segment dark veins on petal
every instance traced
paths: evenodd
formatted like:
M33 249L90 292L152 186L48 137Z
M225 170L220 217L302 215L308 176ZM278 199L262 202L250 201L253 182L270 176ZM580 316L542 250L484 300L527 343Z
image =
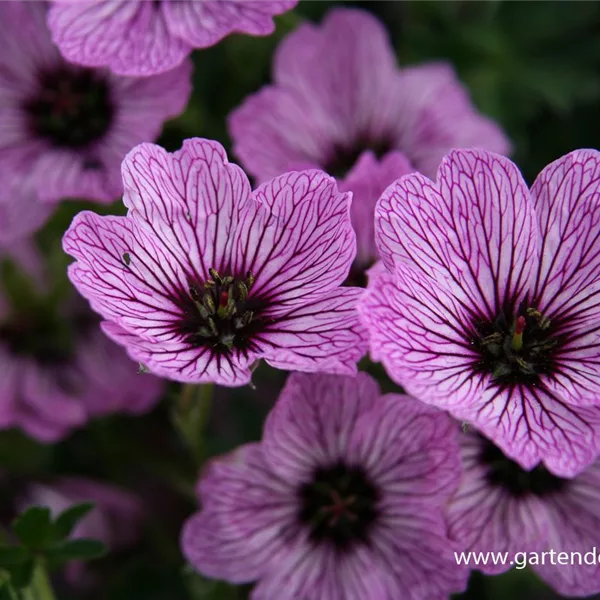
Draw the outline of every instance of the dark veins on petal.
M381 158L394 147L392 141L387 139L373 139L366 135L360 137L351 144L345 146L337 145L330 151L329 155L323 162L323 167L326 172L337 178L343 178L354 165L361 154L365 151L370 150L379 158Z
M183 316L176 325L176 330L183 335L189 344L200 347L209 347L215 351L225 353L234 348L241 350L250 348L253 336L264 328L266 321L260 316L267 304L262 300L252 296L251 292L255 277L249 272L245 277L221 276L214 269L210 269L211 278L202 283L190 283L189 294L185 294L181 303Z
M543 465L539 465L530 471L525 470L517 463L506 457L501 450L488 440L481 437L483 443L479 458L480 463L488 468L486 477L489 484L494 487L500 487L509 493L512 497L519 498L531 495L541 497L561 491L567 486L568 480L560 478L550 473Z
M511 386L518 385L535 386L540 384L542 376L550 376L557 371L556 358L564 340L555 324L525 300L516 312L511 310L502 311L493 321L476 321L472 326L471 342L480 355L474 366L478 373L491 374L493 383L500 386Z
M103 138L111 126L115 111L108 83L104 76L96 70L66 66L62 66L57 69L41 71L38 76L38 89L34 97L29 98L23 106L32 134L45 139L58 147L81 149Z
M363 468L359 466L349 466L341 462L329 467L321 467L315 470L311 481L302 485L298 492L300 507L298 515L299 524L310 529L310 539L315 543L330 543L339 551L344 551L357 544L369 544L371 530L379 515L378 506L380 492L370 480Z

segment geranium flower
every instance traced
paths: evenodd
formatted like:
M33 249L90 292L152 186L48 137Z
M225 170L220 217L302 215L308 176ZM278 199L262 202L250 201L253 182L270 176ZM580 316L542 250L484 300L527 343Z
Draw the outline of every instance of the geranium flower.
M399 69L394 51L382 24L366 11L339 8L329 11L321 27L306 22L286 37L277 50L273 68L274 83L250 97L230 115L229 126L235 153L248 171L261 181L293 169L318 167L342 179L365 150L371 150L379 159L392 150L402 152L417 170L431 176L448 150L458 147L481 147L501 153L508 152L510 145L500 128L475 110L466 91L448 63L433 63Z
M595 560L596 549L600 546L600 463L595 463L574 479L565 479L553 475L541 465L528 472L505 456L499 448L478 434L470 433L461 436L463 474L459 488L448 505L449 535L465 547L465 552L506 553L506 565L496 558L496 564L489 558L486 564L470 565L488 574L495 574L528 564L537 574L560 594L569 597L589 596L600 592L600 569Z
M86 308L67 303L59 308L53 306L51 298L41 295L21 300L18 304L5 297L0 298L0 363L3 375L0 384L0 429L18 427L30 436L42 442L56 442L91 419L114 413L139 414L146 412L156 405L165 387L160 380L148 374L138 374L138 366L128 358L124 351L105 336L100 329L95 315Z
M140 1L118 0L102 1L54 0L49 16L49 23L54 40L65 57L71 62L92 67L108 66L116 73L123 75L146 76L170 70L182 63L194 48L205 48L213 45L229 34L238 32L261 36L271 34L274 30L273 16L291 9L297 4L297 0L226 0Z
M323 600L394 600L405 597L414 600L446 600L450 594L465 588L468 572L455 561L453 551L461 548L448 539L442 508L457 485L460 474L455 428L447 416L409 397L398 395L381 396L376 381L361 372L357 377L292 374L267 420L262 441L245 445L228 455L211 461L197 485L202 510L186 522L182 535L182 547L187 560L203 575L236 583L259 581L250 597L256 600L286 600L312 598Z
M229 128L236 154L247 171L262 181L287 171L306 168L320 168L339 179L341 189L353 191L352 217L358 240L358 253L351 280L364 280L364 272L377 258L372 228L374 203L385 188L397 178L414 170L433 176L442 157L452 148L477 146L502 153L508 153L509 143L499 127L476 111L449 64L434 63L400 69L383 25L367 12L342 8L330 11L321 26L307 23L288 35L277 50L274 61L274 83L245 100L229 117Z
M104 202L114 201L122 192L119 169L126 152L139 142L152 141L159 133L165 120L180 113L186 105L191 90L190 83L191 64L187 62L163 75L142 79L115 76L108 71L83 68L67 63L52 43L46 23L46 2L1 2L0 11L0 184L4 190L11 189L11 194L0 201L19 203L18 190L24 188L35 193L42 202L56 203L65 198L83 198Z
M223 147L214 141L195 139L185 141L182 150L171 154L152 144L142 144L129 153L123 164L124 202L130 211L126 217L102 217L90 212L79 213L64 238L64 250L78 260L69 269L71 281L104 319L104 332L126 347L130 355L158 374L179 381L240 385L250 382L252 364L262 357L273 367L296 370L355 373L357 360L365 353L365 332L358 322L356 304L362 289L342 287L357 249L349 217L350 194L339 193L334 179L319 171L294 172L280 176L252 191L243 170L228 162Z
M379 201L376 211L376 238L386 268L376 267L360 311L370 331L372 357L383 362L390 376L414 396L451 412L455 417L473 424L527 470L542 462L556 475L572 476L590 464L600 452L600 388L598 328L598 292L600 288L600 238L597 225L600 218L600 153L589 150L574 151L546 167L529 191L516 166L507 159L483 150L454 150L443 160L435 183L420 174L407 175L388 188Z

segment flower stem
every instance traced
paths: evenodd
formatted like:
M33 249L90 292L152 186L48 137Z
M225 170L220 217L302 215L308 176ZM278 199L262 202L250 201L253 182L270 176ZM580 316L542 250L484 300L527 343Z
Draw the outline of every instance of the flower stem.
M181 393L177 399L172 414L174 425L190 450L197 464L201 464L206 457L205 438L206 429L209 419L213 393L213 384L202 385L184 384Z
M24 600L56 600L56 597L46 570L42 564L38 562L35 568L31 584L23 594Z

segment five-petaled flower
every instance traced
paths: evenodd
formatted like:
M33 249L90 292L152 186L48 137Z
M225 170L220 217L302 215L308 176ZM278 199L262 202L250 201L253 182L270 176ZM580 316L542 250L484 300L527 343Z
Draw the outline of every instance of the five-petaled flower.
M446 600L450 593L465 589L468 570L456 563L453 552L462 548L449 539L442 509L459 482L460 466L455 426L445 414L407 396L390 394L382 397L374 379L362 373L356 378L329 375L292 373L266 423L262 441L245 445L227 456L212 460L197 486L202 509L186 523L181 537L184 554L200 574L237 583L259 581L250 598L265 600L292 600L308 598L323 600L395 600L406 597L415 600Z
M68 60L78 64L95 67L108 66L116 73L124 75L145 76L164 72L178 66L194 49L212 46L231 33L238 32L261 36L271 34L274 30L273 16L283 13L296 5L298 0L165 0L161 1L99 0L54 0L50 11L49 22L54 41Z
M131 356L157 374L179 381L240 385L250 382L252 365L261 357L274 367L293 370L355 373L356 363L366 350L366 334L358 321L356 305L362 289L342 286L355 254L356 242L349 215L351 194L339 193L334 179L317 170L284 174L252 191L246 176L238 166L228 163L224 149L218 143L200 139L186 140L181 150L172 154L153 144L143 144L133 149L123 162L124 202L129 209L127 217L102 217L90 212L79 213L64 238L64 249L78 260L69 267L70 280L104 318L104 332L127 348Z
M518 561L522 567L526 560L533 570L559 593L567 597L589 596L600 592L600 566L596 563L595 552L600 545L600 463L596 462L575 478L565 479L553 475L541 464L528 472L505 456L499 448L478 434L471 433L460 436L463 471L460 486L448 505L449 536L465 547L465 552L508 553L506 563L488 561L485 565L481 562L476 568L488 574L494 574L509 570Z
M66 198L88 199L103 202L111 202L121 195L120 165L125 155L136 143L155 140L165 120L180 113L186 105L191 89L191 63L187 61L168 73L143 79L117 76L106 70L83 68L66 62L52 43L46 23L46 2L0 2L0 167L0 188L7 193L0 201L18 203L21 196L34 194L38 200L54 204Z
M163 381L151 375L137 373L138 366L128 358L122 348L108 339L100 329L97 317L79 297L61 300L60 306L46 289L36 291L32 288L27 296L13 299L3 289L0 295L0 368L3 376L0 386L0 430L17 427L33 438L45 443L56 442L93 419L116 413L139 415L148 411L156 405L164 390ZM35 257L25 256L25 266L34 278L43 267Z
M419 174L406 175L385 191L376 208L376 237L384 265L373 268L368 291L358 309L369 329L372 358L382 361L391 377L418 399L450 411L457 418L474 424L527 470L542 461L555 475L572 476L590 464L600 452L600 359L598 297L600 286L600 152L589 150L574 151L544 168L529 191L516 166L506 158L481 150L454 150L441 162L436 183Z
M261 181L290 170L305 168L320 168L339 179L341 189L353 191L352 217L358 240L358 252L350 280L363 281L365 271L377 258L373 233L373 211L376 200L388 185L414 168L432 177L446 151L459 147L481 147L504 154L509 151L509 143L499 127L476 111L449 64L437 63L398 69L395 54L383 25L367 12L343 8L330 11L321 26L305 23L287 37L278 48L274 60L274 83L250 97L229 116L229 126L235 152L246 169Z

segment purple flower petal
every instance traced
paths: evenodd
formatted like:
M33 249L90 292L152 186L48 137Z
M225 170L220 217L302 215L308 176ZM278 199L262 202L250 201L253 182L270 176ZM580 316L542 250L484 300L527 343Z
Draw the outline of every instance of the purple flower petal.
M297 4L297 0L269 0L247 1L215 0L207 2L199 2L194 0L185 2L164 2L163 7L164 15L171 35L181 39L188 43L191 47L202 48L214 45L226 36L232 33L246 33L252 35L262 36L272 34L275 28L273 16L283 13L291 9Z
M528 199L528 191L518 169L507 159L480 150L451 151L440 166L437 185L418 174L403 178L385 191L376 207L376 239L381 256L390 270L407 263L436 278L441 285L451 290L466 308L477 316L494 318L508 297L518 305L534 276L537 254L534 213Z
M272 17L294 7L298 0L262 1L237 1L227 0L167 2L130 2L126 0L94 1L54 0L48 21L55 42L64 56L71 62L93 67L108 66L116 73L121 75L146 76L168 71L178 66L196 46L201 48L213 45L230 33L239 32L255 35L268 35L275 29Z
M351 195L339 193L334 179L319 171L304 171L284 174L260 186L253 194L253 202L249 204L241 217L232 259L235 271L243 273L250 272L255 277L254 292L276 304L278 311L273 309L268 313L275 317L278 312L305 305L310 300L325 297L345 280L350 264L356 253L356 238L349 219Z
M125 190L124 203L130 210L129 214L135 222L139 222L157 239L166 241L165 247L172 256L172 261L180 265L184 271L189 263L196 266L194 275L200 280L208 280L210 267L222 272L229 268L240 214L248 203L251 191L247 177L237 165L229 164L224 150L220 144L206 140L185 140L181 150L171 154L155 144L142 144L131 151L123 163L123 177Z
M415 270L405 267L395 277L380 265L371 270L368 290L359 303L358 307L362 322L367 326L370 343L370 353L373 360L381 361L392 378L414 396L426 402L451 410L463 403L469 405L478 401L485 387L483 381L472 377L470 365L476 356L464 337L464 329L468 314L452 294L434 280Z
M364 291L359 288L341 288L332 296L319 300L307 301L303 307L295 309L274 321L260 337L263 342L262 355L269 364L280 369L313 372L318 369L330 373L352 375L356 373L356 364L364 354L367 341L366 332L357 322L357 304Z
M48 24L52 32L53 40L68 61L93 67L108 66L116 73L122 75L145 76L169 70L179 65L192 50L187 42L170 34L164 11L157 10L152 2L131 2L127 0L95 1L67 1L53 3L49 12Z
M281 535L281 526L294 517L295 506L290 485L276 477L267 469L262 449L258 444L246 444L224 459L212 460L199 488L200 499L203 503L203 512L196 515L185 524L181 539L184 554L189 562L197 569L210 577L241 583L257 579L267 572L284 548L285 542Z
M355 430L362 414L370 410L379 399L380 391L376 382L368 375L360 373L354 378L334 376L316 376L294 373L288 379L277 404L266 422L263 443L265 458L273 472L287 481L298 482L307 478L318 464L333 464L353 451L350 445ZM358 453L349 457L351 461L361 458Z
M542 238L540 253L541 263L535 289L540 298L540 311L580 321L597 305L597 285L600 280L600 234L597 227L600 216L600 152L593 150L577 150L566 155L547 166L538 176L531 190Z
M357 237L357 255L355 262L364 268L369 266L379 256L375 242L375 228L373 216L377 201L386 188L397 179L404 175L414 171L408 159L399 152L389 152L379 162L371 151L364 152L356 163L339 185L340 192L351 191L353 195L351 210L352 224Z

